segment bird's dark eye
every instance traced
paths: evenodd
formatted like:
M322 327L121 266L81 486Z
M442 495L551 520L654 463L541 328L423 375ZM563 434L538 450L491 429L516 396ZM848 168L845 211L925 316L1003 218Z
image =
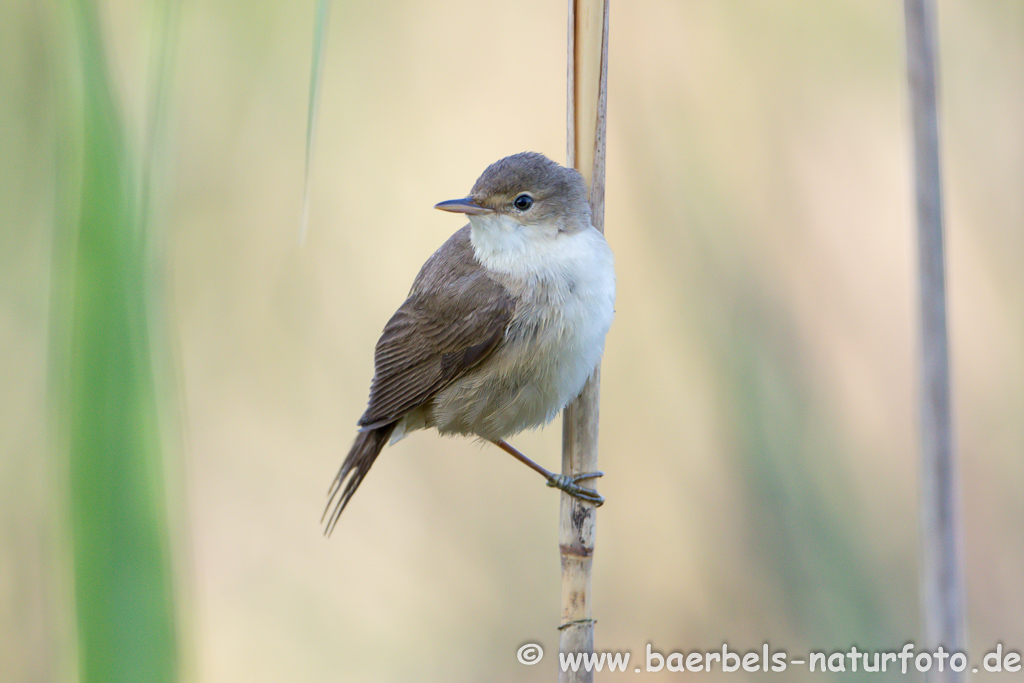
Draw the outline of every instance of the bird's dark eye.
M534 202L533 198L526 194L518 195L513 202L515 208L521 211L525 211L531 208Z

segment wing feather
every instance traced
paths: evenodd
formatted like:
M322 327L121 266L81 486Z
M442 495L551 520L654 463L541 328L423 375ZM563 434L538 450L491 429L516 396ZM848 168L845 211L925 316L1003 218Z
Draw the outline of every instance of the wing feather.
M367 410L358 422L363 430L395 422L411 410L423 405L445 387L487 358L503 338L515 308L515 300L504 286L490 278L472 255L468 226L451 237L424 265L407 299L387 323L375 350L375 371Z

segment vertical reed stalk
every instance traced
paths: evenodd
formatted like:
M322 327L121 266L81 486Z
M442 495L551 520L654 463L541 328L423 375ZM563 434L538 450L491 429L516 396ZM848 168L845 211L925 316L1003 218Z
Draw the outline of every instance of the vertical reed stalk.
M918 246L920 344L920 519L922 538L922 567L921 586L925 647L931 651L940 645L950 651L965 650L965 606L960 551L959 491L952 433L944 261L942 196L937 103L936 26L933 0L905 0L905 13L908 73L913 134ZM964 680L964 674L950 671L947 666L945 673L929 672L931 680Z
M569 0L568 57L567 163L582 173L589 187L594 227L604 232L605 141L607 89L608 0ZM562 622L560 626L560 653L592 653L594 644L591 598L591 574L595 535L595 507L563 492L560 510L560 549L562 573ZM597 470L600 365L578 397L565 408L563 415L563 440L562 473L573 474ZM593 673L581 667L578 671L560 671L559 680L563 683L588 683L593 680Z

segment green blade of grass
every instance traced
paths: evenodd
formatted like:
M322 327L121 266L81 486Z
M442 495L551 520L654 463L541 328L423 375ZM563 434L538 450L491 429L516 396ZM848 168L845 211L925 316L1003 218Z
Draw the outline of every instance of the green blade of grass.
M53 368L59 443L67 448L68 527L71 544L80 680L87 682L163 682L177 680L179 667L172 569L148 325L146 246L123 127L109 81L95 6L84 1L70 3L78 49L77 62L69 62L69 71L79 77L80 106L68 116L77 131L78 139L66 140L79 169L62 177L65 206L55 235L54 346L57 351Z
M322 69L325 37L328 20L330 0L317 0L312 58L307 120L305 167L301 219L299 237L299 244L304 243L308 229L310 194L310 178L317 120L320 88L322 77Z

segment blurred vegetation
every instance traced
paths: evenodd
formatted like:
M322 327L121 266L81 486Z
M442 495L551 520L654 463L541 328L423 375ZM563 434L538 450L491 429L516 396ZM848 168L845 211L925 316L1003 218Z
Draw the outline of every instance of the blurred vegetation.
M50 371L54 400L57 454L66 449L67 504L56 503L66 518L76 621L78 677L83 681L174 681L179 677L173 576L164 483L160 426L150 331L154 312L148 244L149 230L141 205L139 164L134 163L120 106L111 87L102 27L93 2L69 2L70 43L63 80L58 86L61 99L57 187L58 201L54 239L54 285L51 310L53 351Z
M154 97L152 72L139 67L162 29L137 2L98 2L94 53L61 5L13 0L0 28L9 55L0 61L0 348L4 350L0 455L0 681L68 680L89 667L74 634L89 642L90 589L110 631L134 628L127 606L146 608L149 634L181 634L195 680L552 680L558 613L557 497L501 454L467 441L417 434L384 452L329 542L317 526L325 492L365 403L376 337L423 261L459 224L430 206L466 192L488 162L527 148L561 159L564 149L565 7L548 3L337 3L326 43L307 241L297 246L314 8L274 2L185 2L171 44L173 97ZM902 20L900 3L697 2L612 6L606 225L619 271L619 300L602 372L602 494L594 582L597 647L623 650L759 649L898 648L918 632L913 247ZM1022 647L1024 521L1024 193L1024 5L943 0L939 5L955 427L962 456L971 656L978 659L997 642ZM69 400L68 444L108 468L100 478L47 445L47 375ZM185 427L184 462L164 474L159 445L180 401ZM558 463L558 429L552 428L513 441L547 466ZM75 565L103 574L137 569L147 579L110 589L71 577ZM130 651L180 670L173 639ZM542 643L549 656L528 671L514 661L515 650L528 640ZM69 542L93 524L113 535L82 546ZM155 128L168 152L146 170Z

